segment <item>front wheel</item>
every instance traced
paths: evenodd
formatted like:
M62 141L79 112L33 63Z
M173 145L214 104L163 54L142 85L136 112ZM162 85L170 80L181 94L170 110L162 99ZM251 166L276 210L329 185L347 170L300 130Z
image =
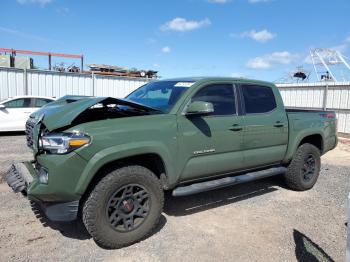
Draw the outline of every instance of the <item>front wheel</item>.
M300 146L291 162L285 175L285 179L287 186L294 190L300 191L304 191L312 188L315 184L318 178L320 170L321 163L320 154L320 150L313 145L306 143Z
M149 170L141 166L127 166L115 170L104 177L95 187L85 202L83 208L83 221L87 230L96 242L101 246L107 248L117 248L132 244L144 238L151 233L158 222L163 208L164 199L162 186L158 178Z

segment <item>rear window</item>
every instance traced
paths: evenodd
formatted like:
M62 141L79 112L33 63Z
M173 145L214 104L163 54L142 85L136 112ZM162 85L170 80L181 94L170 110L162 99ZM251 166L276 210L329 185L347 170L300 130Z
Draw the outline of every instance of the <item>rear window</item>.
M247 114L262 113L266 113L271 111L275 109L276 107L276 103L275 98L273 92L271 88L267 86L253 85L242 85L242 90L244 101L245 106L245 110Z

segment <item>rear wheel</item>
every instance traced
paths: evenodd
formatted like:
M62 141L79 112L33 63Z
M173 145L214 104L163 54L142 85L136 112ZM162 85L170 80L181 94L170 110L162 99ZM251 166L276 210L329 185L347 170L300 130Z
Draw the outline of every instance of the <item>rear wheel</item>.
M293 159L288 167L288 170L285 175L285 178L287 186L294 190L302 191L310 189L313 187L317 180L319 175L321 162L319 149L313 145L305 143L298 148L296 153Z
M160 182L156 176L149 170L141 166L128 166L117 169L106 175L95 187L85 202L83 208L83 221L89 233L100 246L108 248L117 248L134 243L144 238L151 233L158 222L162 211L164 199L163 192Z

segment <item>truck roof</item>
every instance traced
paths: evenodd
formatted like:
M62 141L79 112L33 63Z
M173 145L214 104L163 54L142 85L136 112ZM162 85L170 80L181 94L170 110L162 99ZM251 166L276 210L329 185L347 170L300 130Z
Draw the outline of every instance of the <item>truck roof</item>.
M202 82L209 81L239 81L253 83L269 85L273 85L273 83L272 82L264 81L253 79L244 78L236 77L178 77L180 78L163 79L159 81L170 81L189 82L193 82L204 81Z

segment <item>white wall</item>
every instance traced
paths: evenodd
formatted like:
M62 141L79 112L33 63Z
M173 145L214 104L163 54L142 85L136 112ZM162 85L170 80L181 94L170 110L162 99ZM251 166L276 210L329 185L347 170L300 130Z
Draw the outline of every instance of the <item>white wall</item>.
M338 131L344 133L350 133L350 82L339 82L333 83L331 82L327 83L321 82L323 83L301 84L278 84L277 86L280 91L285 104L288 107L293 107L304 108L332 110L336 112L338 120Z
M70 73L63 73L50 71L32 70L26 70L0 67L0 100L5 99L9 97L23 95L36 95L60 97L64 95L77 95L100 96L111 96L120 98L124 97L128 94L149 81L148 79L132 78L88 74Z

